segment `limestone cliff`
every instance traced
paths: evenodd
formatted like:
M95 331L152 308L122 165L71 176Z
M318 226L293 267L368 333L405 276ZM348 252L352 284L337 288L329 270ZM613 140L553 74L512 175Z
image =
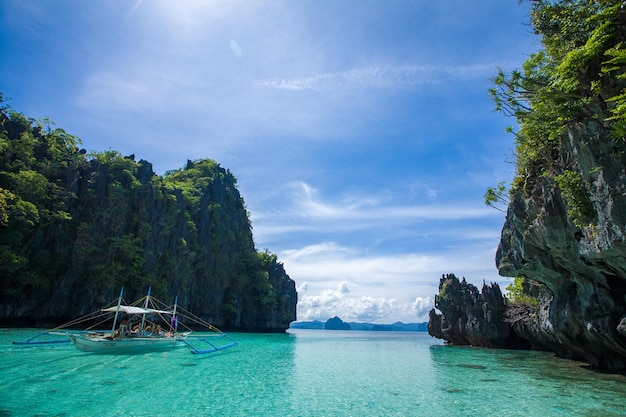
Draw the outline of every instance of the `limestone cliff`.
M518 173L510 192L510 201L495 261L502 276L527 278L545 285L549 295L540 300L541 309L525 320L517 320L516 329L535 347L551 350L562 356L588 361L594 367L626 371L626 245L626 28L626 10L622 1L603 2L540 2L533 4L531 16L536 33L541 35L544 50L529 59L520 78L514 75L505 83L523 80L524 88L506 94L517 106L514 114L520 125L516 145Z
M499 111L516 118L515 143L516 174L507 197L502 195L503 186L486 194L486 202L508 202L507 214L495 262L501 275L522 278L529 283L539 283L532 304L508 303L503 317L515 335L525 340L529 347L554 351L561 356L588 361L592 367L626 371L626 9L623 1L576 2L558 1L532 1L530 17L535 33L541 37L542 49L529 57L520 70L498 74L490 91Z
M0 257L0 322L33 325L55 324L84 315L115 298L123 285L127 299L140 298L151 286L153 296L170 303L176 295L182 307L219 327L266 331L283 331L296 317L297 296L294 284L274 254L256 251L247 210L231 173L212 160L188 161L185 167L160 176L155 174L149 162L110 151L88 155L77 148L78 140L60 129L47 128L3 106L0 113Z
M548 312L527 336L540 347L554 351L562 356L582 359L597 367L613 369L626 369L626 334L620 331L626 321L626 197L626 175L624 160L614 154L615 148L595 122L589 122L575 130L570 129L567 141L563 143L562 152L581 175L593 209L594 222L582 228L578 227L568 213L568 203L553 182L546 178L537 179L529 196L520 191L513 193L496 258L500 275L525 277L545 284L552 296Z
M481 292L473 285L466 282L464 277L460 282L454 274L449 274L440 278L439 293L435 298L435 305L444 315L437 314L433 308L429 315L428 331L431 335L442 339L452 344L502 348L507 347L515 347L516 340L509 325L505 320L506 300L497 284L488 285L484 284Z
M582 228L574 223L567 201L554 181L547 177L536 178L527 193L520 189L513 192L496 257L499 273L504 276L525 278L543 284L547 290L536 294L537 305L533 307L517 305L506 301L495 286L483 286L482 294L474 287L451 276L442 278L436 304L443 316L431 311L428 333L451 343L484 346L529 348L553 351L562 357L587 361L593 368L625 371L626 364L626 165L621 152L616 155L616 147L594 121L577 129L571 129L561 149L562 155L581 175L587 191L595 220Z

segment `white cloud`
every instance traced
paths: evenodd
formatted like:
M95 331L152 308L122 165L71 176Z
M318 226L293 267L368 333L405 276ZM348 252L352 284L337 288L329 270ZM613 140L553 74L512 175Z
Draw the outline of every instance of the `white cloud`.
M321 243L307 246L302 248L286 250L282 252L284 257L297 261L308 259L324 258L330 253L332 253L339 257L341 253L349 254L350 252L347 248L341 247L335 243L331 242L323 242Z
M324 321L336 315L346 321L368 322L377 323L386 322L390 317L402 314L403 306L392 298L364 296L358 297L353 296L346 282L341 282L336 288L323 290L317 295L310 295L305 291L299 294L298 311L298 320L304 321L315 320ZM417 321L418 317L414 316L412 322Z
M466 219L481 217L494 217L494 212L483 205L469 208L466 204L447 205L417 205L413 206L399 205L386 205L385 203L395 203L387 197L372 195L356 196L352 195L335 202L327 202L320 198L318 190L303 181L296 181L291 186L294 191L293 198L293 209L302 216L314 218L356 219L409 218L425 220ZM436 192L429 188L429 197L436 197Z
M357 68L336 72L319 74L300 78L286 79L270 79L257 82L259 85L274 89L295 91L306 90L334 90L384 88L405 88L419 85L446 82L453 80L464 80L470 78L485 78L494 73L496 66L492 64L478 64L465 66L396 66Z
M314 320L325 321L332 317L337 316L346 321L367 322L383 324L389 324L396 321L401 321L408 323L428 321L428 313L434 306L433 298L427 297L417 297L413 303L398 300L394 298L367 296L354 296L348 287L347 282L341 282L335 288L322 290L318 295L309 294L306 283L299 287L298 320L303 321L310 321Z
M412 304L412 308L418 317L426 317L431 309L434 308L434 300L430 297L416 297L415 302Z
M479 251L476 246L456 247L433 254L370 254L344 247L332 242L326 242L297 249L279 251L279 258L285 265L288 272L294 279L306 281L311 290L315 281L321 285L341 281L349 283L351 288L356 284L361 292L364 287L384 286L384 288L376 291L393 292L399 287L413 286L415 293L421 293L420 289L436 287L439 275L448 272L464 273L481 280L482 271L491 270L491 277L495 273L493 262L494 247L488 251Z
M252 217L256 242L273 242L264 247L273 247L290 276L298 283L305 282L299 288L298 320L325 320L335 315L350 321L409 322L426 321L442 274L451 273L466 277L470 282L491 281L504 281L498 276L494 263L495 252L499 237L498 222L502 221L502 214L483 205L477 206L461 201L435 203L425 196L432 187L414 184L416 204L408 205L406 196L401 194L396 198L389 189L376 194L340 193L334 197L326 197L321 190L304 181L295 181L282 189L281 202L272 210ZM411 189L397 184L400 189ZM280 198L275 194L271 200Z
M405 254L381 255L370 255L353 248L345 248L331 241L318 244L280 252L279 257L292 279L302 283L298 285L299 300L297 308L298 320L325 320L336 315L347 321L366 321L384 323L399 321L407 322L426 321L428 312L434 306L433 297L438 291L439 276L446 273L454 273L459 277L464 276L479 287L482 280L506 285L508 279L498 277L493 264L494 248L483 250L475 246L467 246L445 250L435 255Z
M492 228L485 231L467 229L473 227L473 221L482 219L499 221L503 217L502 213L485 206L482 201L476 200L469 202L456 201L452 203L441 202L436 199L436 192L429 188L427 192L430 197L418 201L412 205L407 205L405 196L400 193L397 197L390 193L341 195L332 199L324 198L316 188L302 181L298 181L290 184L281 197L286 200L272 207L272 211L252 211L255 238L259 243L296 233L323 231L327 233L339 232L344 233L362 231L389 235L390 230L396 236L400 236L408 231L407 226L412 225L413 233L428 233L439 225L437 233L442 235L451 231L449 223L458 223L452 233L459 236L472 234L474 238L496 237L499 231ZM416 224L422 225L419 229L414 228Z
M483 206L472 208L469 204L457 201L453 204L416 205L406 205L405 199L394 200L393 193L385 192L378 195L340 195L334 199L326 199L318 189L303 181L290 183L291 194L283 193L288 199L279 204L280 209L253 216L255 239L262 242L271 240L281 246L277 253L289 274L299 284L298 320L325 320L335 315L350 321L406 322L425 321L438 289L439 276L450 272L467 277L469 281L498 281L494 258L499 232L498 228L477 223L479 219L501 219L502 214ZM404 250L399 250L396 244L404 239L409 242ZM386 251L387 246L395 248L391 251ZM429 187L418 187L428 192Z

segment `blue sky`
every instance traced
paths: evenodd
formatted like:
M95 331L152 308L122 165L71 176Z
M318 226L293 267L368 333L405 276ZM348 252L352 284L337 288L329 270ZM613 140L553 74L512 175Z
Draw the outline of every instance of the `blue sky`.
M81 138L87 151L114 149L150 161L158 175L183 166L187 159L213 158L237 177L239 189L250 212L257 249L276 253L299 290L298 320L325 320L337 314L344 320L384 323L426 321L442 274L454 273L481 287L483 280L506 286L509 280L499 277L493 261L505 215L483 204L486 188L511 179L513 138L504 129L514 121L496 113L487 92L497 68L516 69L539 46L528 23L528 5L512 0L385 0L290 0L57 0L53 1L3 0L0 5L0 87L12 108L33 117L48 116L60 127Z

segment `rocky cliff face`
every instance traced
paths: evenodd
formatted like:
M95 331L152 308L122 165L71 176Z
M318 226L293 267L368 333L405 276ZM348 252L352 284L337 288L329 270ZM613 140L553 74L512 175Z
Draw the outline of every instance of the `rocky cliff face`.
M534 32L541 37L541 50L529 57L520 70L498 74L491 90L497 109L516 118L515 143L516 175L511 185L510 202L496 258L499 274L539 283L541 288L532 304L508 304L505 317L515 334L525 339L532 348L551 350L561 356L588 361L592 367L626 371L626 48L626 11L623 1L608 0L599 2L543 1L530 3L530 17ZM487 194L487 201L497 201L503 194Z
M507 305L506 299L502 294L498 284L483 285L481 292L473 285L466 282L465 277L461 281L453 274L449 274L441 278L439 286L439 293L435 299L435 306L444 314L437 314L433 308L429 314L428 331L430 335L442 339L451 344L501 348L512 348L524 346L524 342L518 338L505 318Z
M626 174L623 154L608 137L598 124L591 122L577 129L570 129L567 141L562 144L563 157L580 173L596 220L582 228L576 225L568 213L568 203L553 182L543 178L538 178L529 197L520 191L513 193L496 258L496 262L501 276L524 277L543 283L549 290L552 296L548 311L526 336L542 348L552 350L562 356L585 360L595 367L626 370L626 335L622 330L626 321Z
M143 296L150 286L155 297L171 303L177 295L179 305L218 327L263 331L283 331L296 317L297 296L294 284L274 254L256 252L247 211L232 174L212 160L188 161L185 167L160 176L155 174L149 162L109 151L88 156L77 148L75 138L60 130L46 130L18 113L8 111L3 107L0 111L0 136L4 139L0 152L0 322L44 326L61 323L96 310L116 297L121 287L125 287L125 298L130 301Z
M494 287L484 287L482 296L469 285L456 281L449 276L442 280L436 306L444 313L442 317L431 311L430 333L451 343L501 347L525 347L552 351L563 357L586 361L594 368L624 371L626 367L626 166L623 155L597 124L589 122L586 127L569 131L568 139L561 148L562 157L581 175L594 220L581 228L572 218L570 205L555 182L547 177L535 178L533 184L513 192L496 257L496 264L502 276L521 277L544 284L546 289L538 298L538 306L526 308L532 311L520 311L523 307L502 303L499 293L493 297ZM500 321L504 326L496 326L492 320Z

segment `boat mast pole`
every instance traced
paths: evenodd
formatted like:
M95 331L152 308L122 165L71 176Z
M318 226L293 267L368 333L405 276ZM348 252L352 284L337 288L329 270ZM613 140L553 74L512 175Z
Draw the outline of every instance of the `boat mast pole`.
M172 328L171 330L174 334L176 332L177 324L176 312L177 308L177 302L178 296L176 296L173 311L173 315L170 324Z
M117 323L119 311L121 304L123 295L124 287L122 286L119 297L118 302L116 309L115 316L111 333L111 337L114 334Z
M151 292L151 286L150 286L147 294L144 306L144 310L148 308L149 300ZM144 312L142 316L142 320L141 324L140 331L143 331L146 317L146 313Z

